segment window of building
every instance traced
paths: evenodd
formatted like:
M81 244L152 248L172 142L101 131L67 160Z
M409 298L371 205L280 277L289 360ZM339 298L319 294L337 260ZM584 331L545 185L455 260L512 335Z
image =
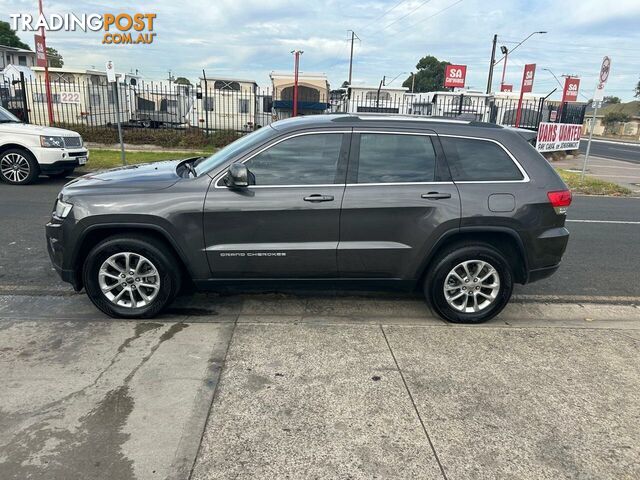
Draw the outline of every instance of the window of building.
M294 137L280 142L255 156L246 163L247 167L255 176L256 185L305 185L334 184L343 135L339 134L313 134Z
M239 113L243 113L244 114L249 113L249 100L247 99L239 99Z
M357 183L398 183L429 182L434 181L436 161L436 154L430 137L423 135L413 135L364 133L360 137L360 149L358 167Z
M239 82L218 80L214 82L214 89L219 90L238 91L240 90L240 86Z
M204 97L203 100L203 110L211 112L215 111L215 99L212 97Z
M443 145L451 173L455 181L505 181L520 180L524 178L521 172L510 157L501 146L491 141L451 137L440 137Z
M380 90L379 95L377 91L368 91L365 97L367 101L377 101L378 99L381 101L390 101L391 99L390 93L385 91L381 91Z

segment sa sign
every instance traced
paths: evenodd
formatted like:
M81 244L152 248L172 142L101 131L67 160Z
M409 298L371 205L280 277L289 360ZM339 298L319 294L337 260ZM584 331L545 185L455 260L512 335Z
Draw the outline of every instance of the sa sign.
M536 64L526 64L524 68L523 79L522 81L521 92L528 93L532 92L533 88L534 78L535 74Z
M445 71L445 77L444 86L454 88L454 87L463 88L465 84L466 73L467 65L447 65Z
M573 102L577 101L580 81L580 79L571 77L567 77L565 80L565 83L563 91L562 102Z

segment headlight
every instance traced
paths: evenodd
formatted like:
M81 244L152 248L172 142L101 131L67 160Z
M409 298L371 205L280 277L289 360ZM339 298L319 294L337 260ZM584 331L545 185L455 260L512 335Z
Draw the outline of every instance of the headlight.
M63 138L58 136L40 136L40 142L42 147L49 148L64 148L65 144Z
M83 139L81 136L79 138L80 145L82 148L84 144Z
M59 218L63 219L67 217L71 210L73 206L72 204L63 201L59 199L56 202L54 215Z

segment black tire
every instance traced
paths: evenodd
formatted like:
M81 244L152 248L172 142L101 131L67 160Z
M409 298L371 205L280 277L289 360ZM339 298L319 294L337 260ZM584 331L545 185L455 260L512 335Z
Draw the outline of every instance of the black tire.
M488 244L475 243L460 243L449 248L440 254L434 261L425 278L424 287L424 293L427 300L434 311L444 319L454 323L462 323L473 324L485 322L499 314L507 304L511 296L513 288L513 280L512 269L504 255L494 247ZM484 308L476 312L468 313L453 308L446 300L444 290L448 275L455 267L463 262L477 260L490 264L497 273L500 285L496 296L491 303ZM486 301L484 297L477 297L482 301Z
M68 168L61 171L51 173L47 173L47 175L51 178L64 178L70 175L74 172L75 168L76 167L71 167L73 168Z
M111 317L120 318L151 318L161 313L163 309L173 301L180 289L181 283L181 270L172 251L161 242L153 238L141 235L129 235L120 237L116 236L108 238L97 245L89 252L83 266L83 281L88 297L97 308ZM111 256L123 252L131 252L142 256L149 260L157 270L160 283L159 290L155 298L147 306L135 307L120 306L114 303L103 294L99 282L99 271L103 263Z
M17 148L11 148L0 153L0 179L7 183L15 185L25 185L33 183L38 177L40 173L40 169L38 163L33 155L28 150ZM5 170L16 161L26 169L28 169L28 172L23 171L19 179L13 172ZM26 176L22 177L25 172Z

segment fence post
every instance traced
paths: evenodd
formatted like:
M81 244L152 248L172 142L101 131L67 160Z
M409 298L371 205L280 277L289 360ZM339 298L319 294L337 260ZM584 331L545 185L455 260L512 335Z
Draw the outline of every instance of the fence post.
M122 165L126 165L126 162L124 146L120 118L120 108L119 103L117 81L113 83L113 88L115 100L116 117L118 134L120 145Z
M24 74L21 70L20 73L20 80L22 96L23 112L23 119L25 123L30 123L29 118L27 99L26 92L26 87Z

